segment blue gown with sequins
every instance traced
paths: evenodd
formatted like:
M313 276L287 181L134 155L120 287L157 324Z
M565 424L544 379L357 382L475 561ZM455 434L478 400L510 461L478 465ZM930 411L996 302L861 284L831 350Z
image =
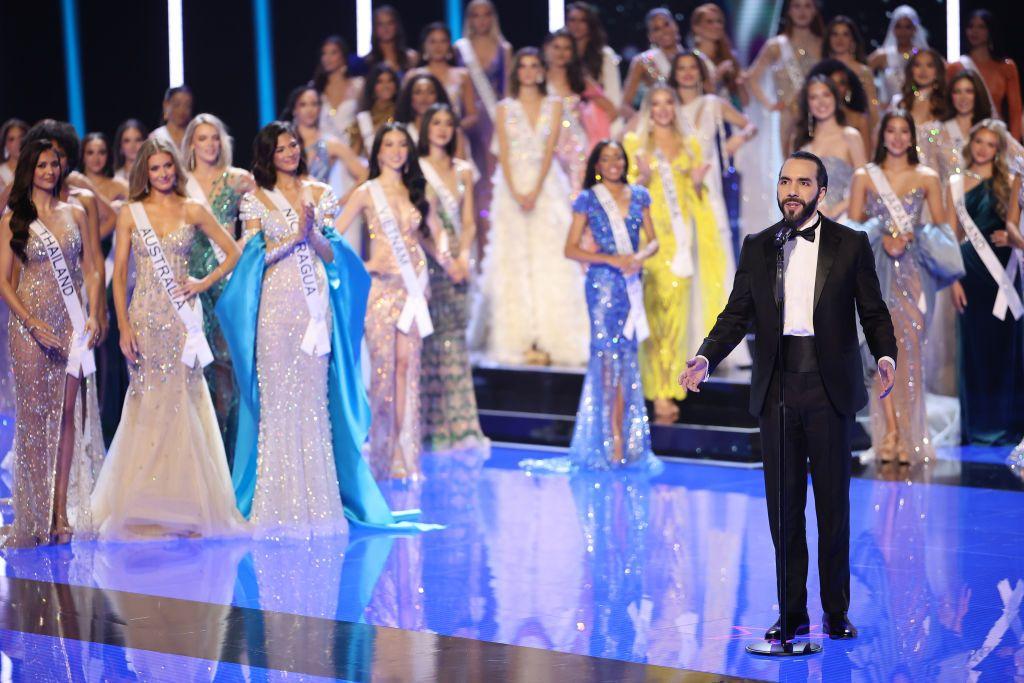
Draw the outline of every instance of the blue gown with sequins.
M590 321L590 355L569 452L573 468L606 470L625 467L658 470L662 465L652 452L650 432L641 382L637 340L624 337L623 330L629 311L626 282L619 269L603 264L593 264L588 269L585 282L585 295ZM573 212L585 214L598 250L605 254L617 254L612 228L606 214L592 191L584 190L573 203ZM644 186L632 185L629 210L624 219L633 248L638 249L644 209L650 205L650 196ZM612 419L617 390L622 392L622 451L620 460L616 458L613 445Z

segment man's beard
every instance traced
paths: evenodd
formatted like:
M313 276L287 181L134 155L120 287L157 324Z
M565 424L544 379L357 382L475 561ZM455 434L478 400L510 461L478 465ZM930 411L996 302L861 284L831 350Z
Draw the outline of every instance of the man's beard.
M817 211L818 200L816 195L810 203L805 202L797 197L787 197L782 200L778 200L778 204L783 216L783 222L789 227L795 229L801 225ZM788 217L784 204L791 201L795 201L799 202L803 205L803 209L792 218Z

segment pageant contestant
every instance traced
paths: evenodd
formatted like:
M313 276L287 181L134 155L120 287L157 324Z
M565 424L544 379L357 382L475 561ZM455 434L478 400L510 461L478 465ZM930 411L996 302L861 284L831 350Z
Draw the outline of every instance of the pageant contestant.
M336 163L342 164L349 176L354 178L360 183L365 176L365 166L356 153L342 140L323 134L320 129L321 105L319 94L313 84L297 87L290 93L280 119L292 122L300 136L304 151L308 175L314 180L326 184L330 178L332 169Z
M562 105L562 117L559 136L555 151L556 159L562 167L570 183L573 199L578 194L582 186L589 148L588 132L584 126L583 112L585 105L582 98L587 86L584 77L582 63L576 55L574 41L571 34L563 28L548 35L543 42L543 53L546 66L546 86L548 94L560 98ZM609 125L604 125L600 135L594 141L610 137Z
M836 60L845 66L860 84L864 94L864 107L862 112L864 120L864 127L870 134L879 116L879 100L873 72L867 61L863 36L855 21L848 16L839 15L832 18L826 26L825 34L824 53L828 60ZM866 145L871 145L871 139L869 134L864 140ZM848 90L853 88L852 83Z
M439 102L451 108L452 104L442 82L430 72L421 70L407 76L399 93L395 109L394 121L404 124L406 129L413 141L414 145L419 145L419 130L423 116L428 108Z
M163 99L162 114L163 125L152 131L150 137L158 139L172 146L175 152L181 155L183 142L186 128L192 117L193 105L193 95L191 90L186 84L170 88L166 91Z
M115 133L113 144L114 164L114 177L122 181L127 185L129 181L130 174L141 146L148 136L148 130L142 122L136 119L127 119L119 125Z
M113 177L113 157L108 138L102 132L91 132L84 137L82 143L82 160L81 167L87 179L95 186L97 190L108 202L121 201L126 200L128 193L128 187L127 182ZM107 236L101 236L101 240Z
M878 75L879 104L881 109L887 109L903 90L907 63L916 51L928 48L927 31L923 26L916 10L908 5L900 5L893 10L885 37L881 46L868 56L868 64Z
M28 547L41 544L70 542L72 534L87 535L95 530L88 499L103 453L96 393L91 375L95 370L93 347L99 337L103 280L99 239L80 206L58 199L65 176L55 145L46 139L26 143L11 183L9 209L0 220L0 292L11 313L8 329L17 401L13 503L15 518L3 541L4 547ZM16 258L21 264L16 288L11 283Z
M936 145L942 125L941 121L946 118L947 108L945 61L937 51L931 48L925 48L914 53L907 62L902 92L893 102L891 110L904 109L910 112L916 127L916 144L920 162L940 173L939 152ZM882 129L880 124L879 137Z
M372 69L377 66L386 65L393 69L400 77L420 62L419 56L414 49L406 47L407 43L404 27L398 11L394 6L385 4L375 9L372 16L371 51L363 57L366 67Z
M367 457L375 479L419 479L422 442L420 416L420 368L422 340L434 331L428 306L429 284L425 257L420 242L428 209L422 173L412 141L403 124L388 123L379 128L371 150L369 180L355 191L335 224L343 233L358 216L365 215L370 233L370 257L365 266L371 276L370 307L366 315L366 338L372 366L370 391L372 416Z
M605 140L598 143L589 157L583 191L573 203L573 221L565 247L566 257L588 265L585 293L590 320L590 356L569 453L572 465L577 468L603 470L630 467L658 469L660 464L651 451L650 433L640 376L637 347L649 334L640 275L644 261L657 252L658 246L649 211L651 200L646 187L626 183L627 159L620 143ZM597 247L596 252L583 248L580 241L585 231L589 231ZM641 249L641 232L646 245Z
M942 190L937 173L919 162L913 120L908 112L900 110L883 115L873 163L855 172L850 194L849 220L861 223L871 242L882 295L889 310L901 352L894 391L886 400L871 400L872 444L881 463L896 460L902 465L928 461L934 455L926 421L924 357L926 331L935 307L935 293L950 284L963 274L963 262L949 226L943 220ZM922 219L926 206L931 213L932 223Z
M23 139L29 128L26 122L19 119L13 118L4 122L0 128L0 192L12 184L17 163Z
M426 72L435 76L444 87L454 112L459 116L459 125L461 131L474 127L477 121L477 105L471 77L467 68L454 65L454 56L451 32L444 22L434 22L425 26L421 34L421 43L423 66L412 71L413 74Z
M667 80L671 72L671 63L675 56L684 50L681 40L679 27L671 11L663 7L657 7L649 11L644 18L650 48L633 57L629 67L625 83L621 105L621 115L628 122L636 113L636 102L645 100L647 94L647 89L653 85Z
M217 536L244 533L244 521L235 508L227 462L203 367L214 360L203 331L203 315L198 297L233 269L240 253L236 243L207 209L186 197L186 176L171 145L152 137L143 144L130 178L130 203L119 213L115 251L114 298L122 349L129 363L130 384L119 426L92 495L92 510L101 540L125 540L179 536ZM199 282L188 278L188 261L199 231L226 253L225 261ZM129 308L127 300L128 258L133 252L138 276Z
M421 417L424 449L435 451L481 446L487 442L480 428L466 340L469 312L469 279L473 269L471 257L475 235L475 214L472 191L473 169L468 162L454 158L457 119L449 107L439 104L429 108L423 117L418 148L420 166L427 184L427 198L430 207L427 222L432 238L426 245L427 263L430 279L429 307L434 333L424 339L421 360Z
M399 77L397 72L385 63L371 69L365 79L365 84L360 98L354 124L350 126L349 137L354 151L366 159L369 155L377 129L386 122L394 120L397 96L399 92Z
M187 196L207 210L233 239L235 235L241 197L255 188L255 181L247 171L232 166L232 141L222 121L212 114L200 113L189 123L183 140L184 160L187 176L185 189ZM199 295L203 308L204 330L215 360L204 369L229 463L233 457L238 415L238 397L235 386L229 349L216 319L214 308L227 280L221 279ZM226 260L226 253L201 232L195 239L189 261L189 275L196 279L203 279Z

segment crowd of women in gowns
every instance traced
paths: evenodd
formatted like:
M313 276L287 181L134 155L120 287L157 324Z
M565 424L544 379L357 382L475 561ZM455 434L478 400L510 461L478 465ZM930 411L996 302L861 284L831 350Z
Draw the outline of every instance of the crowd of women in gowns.
M766 228L776 214L774 180L784 154L801 148L822 157L830 179L821 213L867 231L901 346L897 388L870 408L875 457L906 464L931 460L936 442L925 399L934 392L958 396L962 442L1012 446L1024 437L1024 313L1020 299L1020 87L1015 65L997 52L992 14L979 9L965 23L965 56L947 66L909 6L895 8L882 46L870 55L856 22L840 15L827 22L813 0L785 1L777 30L745 68L731 46L722 9L710 3L694 9L685 37L673 12L655 7L644 18L650 48L620 66L595 7L580 1L567 6L566 25L533 46L512 50L491 0L470 0L459 40L441 22L426 25L411 49L394 6L375 10L371 52L356 58L337 35L324 39L311 81L292 90L280 115L256 136L249 171L234 166L228 127L212 113L193 114L193 92L185 85L168 90L157 129L128 118L111 137L91 132L81 144L68 123L7 121L0 130L0 197L8 209L0 226L0 287L10 315L0 361L0 414L17 417L13 461L16 517L7 542L17 546L94 535L107 539L248 534L269 537L342 534L350 523L377 528L409 527L412 512L391 512L374 480L419 481L422 453L487 447L476 410L470 362L578 367L586 372L569 458L572 468L658 470L650 445L649 404L656 422L675 422L686 395L676 378L726 302L741 236ZM727 365L749 367L749 349L742 343ZM68 275L53 280L60 258Z

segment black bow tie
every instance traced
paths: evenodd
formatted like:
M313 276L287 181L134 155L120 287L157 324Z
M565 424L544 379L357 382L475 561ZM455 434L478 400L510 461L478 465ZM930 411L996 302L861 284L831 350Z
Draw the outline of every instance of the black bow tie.
M800 237L812 243L815 241L816 228L820 225L820 217L819 220L813 225L802 230L794 230L790 233L789 240L793 240L797 237Z

